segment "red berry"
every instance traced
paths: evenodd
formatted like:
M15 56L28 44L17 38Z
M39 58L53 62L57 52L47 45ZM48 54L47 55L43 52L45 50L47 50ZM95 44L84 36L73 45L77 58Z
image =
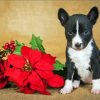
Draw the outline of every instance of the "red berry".
M10 44L15 44L15 41L11 40L13 41L10 41Z
M8 42L6 43L5 44L3 47L6 51L9 47L9 43Z
M12 52L15 50L15 47L9 50L13 51Z
M10 44L9 48L12 49L14 49L16 47L12 44Z
M9 43L5 43L6 46L9 46Z
M6 50L8 49L8 46L6 45L2 47Z

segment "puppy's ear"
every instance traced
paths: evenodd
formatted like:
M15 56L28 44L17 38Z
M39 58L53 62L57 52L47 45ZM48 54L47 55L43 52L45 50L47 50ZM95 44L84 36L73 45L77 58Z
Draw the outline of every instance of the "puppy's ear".
M69 18L69 16L67 12L62 8L61 7L58 11L58 18L63 26L65 25Z
M95 24L99 15L99 12L97 7L93 7L93 9L92 7L87 16L90 21L92 24L93 26Z

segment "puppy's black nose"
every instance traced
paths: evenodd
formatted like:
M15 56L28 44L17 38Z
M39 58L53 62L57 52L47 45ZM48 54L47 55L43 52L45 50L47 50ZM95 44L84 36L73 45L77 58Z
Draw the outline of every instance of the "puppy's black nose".
M78 48L81 47L81 43L76 43L75 46L76 47Z

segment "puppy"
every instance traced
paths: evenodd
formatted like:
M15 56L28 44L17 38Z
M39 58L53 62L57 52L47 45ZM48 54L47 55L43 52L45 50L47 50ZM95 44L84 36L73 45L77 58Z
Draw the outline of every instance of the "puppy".
M60 91L62 94L71 93L73 89L74 88L78 88L80 84L80 80L84 82L85 83L92 83L92 86L91 93L96 94L100 94L100 52L94 40L93 35L93 30L92 32L93 27L96 22L99 15L98 9L97 7L93 7L89 12L87 15L81 14L75 14L71 16L62 8L59 9L58 14L58 18L60 21L62 25L65 29L65 35L67 39L66 56L66 65L67 69L66 76L65 84L64 86Z

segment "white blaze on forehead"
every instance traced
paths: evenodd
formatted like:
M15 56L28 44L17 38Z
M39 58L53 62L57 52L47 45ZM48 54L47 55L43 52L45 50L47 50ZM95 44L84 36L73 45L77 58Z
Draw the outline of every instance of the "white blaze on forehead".
M78 35L79 29L79 21L77 19L76 26L76 32Z
M76 24L76 35L73 37L72 42L72 46L75 47L75 44L78 43L82 43L82 40L79 34L79 21L77 19Z

